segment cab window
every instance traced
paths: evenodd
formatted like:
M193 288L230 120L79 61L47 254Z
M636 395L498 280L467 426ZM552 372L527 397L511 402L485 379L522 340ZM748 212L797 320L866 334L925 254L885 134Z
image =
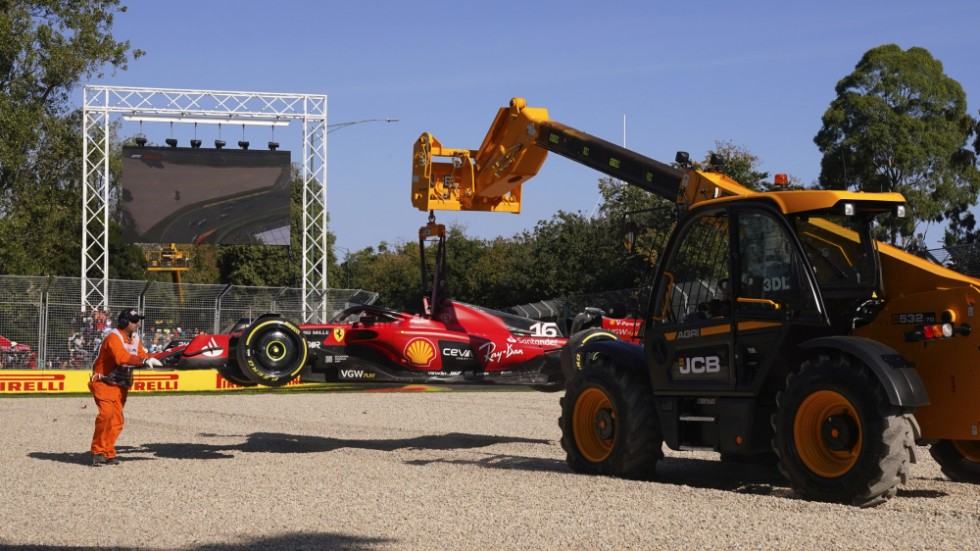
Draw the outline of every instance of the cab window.
M657 291L653 312L668 323L692 323L709 319L727 317L730 313L728 298L728 283L730 279L729 254L730 247L729 220L724 210L698 217L684 227L671 256L664 268L665 274Z
M873 287L876 283L874 262L868 246L862 239L862 233L848 226L857 222L850 217L817 217L799 216L795 221L797 235L810 262L814 273L821 288L838 288Z
M738 214L738 260L739 274L736 305L740 313L767 314L783 318L808 318L820 316L819 302L807 275L807 263L795 246L792 236L773 214L763 211L747 211Z

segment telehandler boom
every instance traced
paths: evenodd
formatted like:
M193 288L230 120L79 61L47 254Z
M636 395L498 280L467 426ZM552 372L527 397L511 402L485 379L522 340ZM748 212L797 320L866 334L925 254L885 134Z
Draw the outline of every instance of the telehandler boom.
M774 456L795 492L808 499L875 505L895 495L915 458L915 445L926 445L947 476L958 481L980 483L980 336L972 331L980 296L980 281L934 264L872 238L875 216L905 216L906 202L900 194L818 190L754 192L715 170L694 170L680 152L675 168L549 119L546 109L529 107L516 97L496 117L479 150L448 149L424 132L413 149L412 203L418 209L520 212L522 183L536 175L550 151L675 202L681 215L654 269L651 297L644 314L643 345L611 340L570 339L573 373L562 401L562 442L571 468L580 472L644 479L653 475L664 444L674 450L714 450L724 458Z

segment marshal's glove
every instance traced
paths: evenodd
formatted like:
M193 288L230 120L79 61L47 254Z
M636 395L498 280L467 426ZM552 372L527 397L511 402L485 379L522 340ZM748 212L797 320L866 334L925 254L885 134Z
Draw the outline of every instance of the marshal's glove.
M148 357L143 361L143 366L150 369L157 368L162 366L162 362L157 359L152 357Z

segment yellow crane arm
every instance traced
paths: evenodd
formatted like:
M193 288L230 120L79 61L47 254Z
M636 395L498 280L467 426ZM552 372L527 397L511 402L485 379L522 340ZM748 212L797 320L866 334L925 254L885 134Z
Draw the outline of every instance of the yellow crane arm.
M509 107L500 108L479 150L445 148L431 133L423 133L415 143L413 154L412 204L422 211L447 210L506 212L520 213L522 184L537 174L550 151L685 206L706 200L728 196L747 195L753 192L721 174L675 168L592 135L551 120L546 109L527 107L524 98L512 98Z
M547 155L547 151L535 146L534 141L537 125L548 118L547 109L526 108L523 100L514 99L510 107L500 109L480 148L476 150L446 148L431 134L423 133L415 144L413 155L412 204L420 210L467 210L520 213L521 184L537 174ZM448 158L448 161L436 161L435 158Z

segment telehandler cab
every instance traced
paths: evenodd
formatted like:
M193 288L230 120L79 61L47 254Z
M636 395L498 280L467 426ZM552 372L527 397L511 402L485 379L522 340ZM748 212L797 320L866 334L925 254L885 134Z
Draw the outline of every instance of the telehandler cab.
M713 450L725 456L773 456L795 492L806 499L876 505L895 495L915 459L915 444L926 444L946 475L955 480L980 484L980 353L980 336L971 331L980 297L980 280L951 271L874 239L874 219L880 216L905 216L907 204L900 194L818 190L753 192L715 170L694 170L681 153L672 167L549 119L546 109L527 107L524 99L516 98L500 111L479 150L447 149L428 133L421 134L413 152L412 203L421 210L520 211L521 185L536 174L550 151L677 203L679 218L653 272L651 297L644 313L643 344L601 339L586 341L564 355L574 376L567 382L560 423L568 463L575 471L632 478L650 478L665 444L674 450Z

